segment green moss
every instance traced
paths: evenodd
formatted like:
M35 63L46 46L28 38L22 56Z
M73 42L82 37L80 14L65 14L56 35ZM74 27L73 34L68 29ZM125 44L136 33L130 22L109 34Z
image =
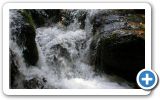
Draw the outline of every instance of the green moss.
M29 24L30 25L35 29L35 25L33 20L31 14L25 10L23 10L22 9L21 14L24 18L25 22Z
M35 30L35 25L31 15L30 12L29 12L26 10L20 10L19 13L23 16L23 20L20 33L17 34L21 34L19 36L19 40L20 44L26 48L27 49L23 50L23 56L25 60L25 62L29 65L36 65L37 62L39 58L38 56L38 52L35 40L36 33Z
M144 23L145 22L145 18L143 16L134 14L130 14L127 16L127 20L130 21L136 22L140 22Z

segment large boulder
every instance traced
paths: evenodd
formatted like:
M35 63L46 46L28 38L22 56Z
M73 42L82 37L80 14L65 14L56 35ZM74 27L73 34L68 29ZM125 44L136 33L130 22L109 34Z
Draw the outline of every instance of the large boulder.
M25 62L29 65L36 65L37 62L39 57L38 56L38 51L35 40L36 33L35 30L35 26L33 20L31 16L27 11L23 10L12 10L10 11L14 14L12 16L11 14L10 30L11 28L10 35L11 40L16 42L17 44L21 49L23 53L23 55Z
M106 73L111 74L115 74L124 78L129 81L136 82L136 76L139 71L144 68L145 68L145 40L142 38L135 35L128 35L124 36L118 35L112 35L108 37L101 39L101 40L98 45L96 53L96 58L95 65L97 66L98 70L103 71Z
M113 74L121 77L127 80L128 81L136 84L136 76L139 71L144 68L145 68L145 40L144 35L145 37L144 29L145 31L144 24L145 26L144 19L144 10L142 11L134 10L130 12L128 12L124 10L115 11L113 14L101 13L94 18L93 23L93 38L90 47L90 63L95 66L95 70L98 72L102 73L103 72L107 74Z

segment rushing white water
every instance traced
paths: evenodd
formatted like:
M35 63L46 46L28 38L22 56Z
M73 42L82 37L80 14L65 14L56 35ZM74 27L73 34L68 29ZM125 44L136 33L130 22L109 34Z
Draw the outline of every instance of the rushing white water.
M72 23L67 27L63 26L59 24L55 24L50 27L41 27L36 29L36 41L39 53L39 60L37 64L37 66L27 67L24 63L21 50L17 47L13 41L10 41L10 49L11 49L18 54L17 61L19 61L19 66L20 64L19 70L25 77L26 81L34 78L38 78L40 79L45 78L46 82L44 85L44 88L58 88L63 89L61 88L68 89L89 89L93 88L98 89L112 89L131 88L126 84L119 84L118 82L120 79L114 76L104 75L106 74L98 75L94 72L94 66L89 65L88 60L87 62L88 58L89 46L92 39L92 35L87 35L91 32L92 26L89 20L90 17L95 15L94 12L97 13L96 9L95 11L88 10L88 14L85 23L86 23L85 28L84 30L80 29L78 24L79 24L76 18L75 18L73 23ZM79 13L76 11L72 13L74 14Z

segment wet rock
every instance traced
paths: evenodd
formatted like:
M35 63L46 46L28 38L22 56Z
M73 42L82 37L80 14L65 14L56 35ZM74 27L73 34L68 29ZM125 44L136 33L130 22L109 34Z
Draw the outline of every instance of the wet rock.
M144 10L115 10L108 10L105 12L97 13L96 15L91 22L92 22L93 26L93 30L92 31L94 36L97 33L105 33L114 31L120 29L138 30L144 30L145 22Z
M35 40L35 34L36 36L35 29L35 28L33 20L29 13L26 12L28 11L22 10L16 10L15 12L16 16L16 17L14 17L15 15L10 16L12 17L12 21L10 23L10 30L11 28L10 35L12 36L10 36L13 41L17 41L16 42L18 45L22 50L25 61L28 65L36 65L37 62L39 57L38 56L38 52Z
M31 14L32 19L33 19L36 26L37 27L47 26L46 25L48 26L54 23L56 23L60 21L61 19L61 14L60 10L56 9L58 10L53 9L55 10L49 9L38 9L34 10L36 9L32 9L30 10L26 10L27 12Z
M23 82L21 80L17 81L17 79L19 79L23 78L23 75L20 73L19 68L19 64L16 58L17 58L16 52L15 54L10 48L10 54L9 63L10 65L9 66L10 70L9 68L10 82L9 80L10 84L9 85L11 89L22 88L23 87L21 83Z
M38 52L37 47L35 41L35 33L36 35L35 30L32 26L28 25L26 25L22 27L22 31L21 31L24 35L25 41L23 45L25 45L26 49L23 50L23 54L24 58L27 63L27 64L32 65L36 65L36 64L38 60Z
M126 12L128 11L124 10L119 10L114 12L113 11L112 15L109 15L105 13L102 13L96 16L93 20L93 37L92 41L90 45L90 63L95 66L95 70L98 72L104 72L104 73L117 75L127 80L136 84L136 76L139 71L144 68L145 68L145 40L144 36L145 32L144 33L145 27L144 18L143 14L144 10L139 12L140 11L132 10L127 13Z
M128 14L127 16L127 20L130 21L135 22L139 22L140 24L140 22L144 23L145 22L145 18L144 14Z
M83 29L85 28L85 25L86 13L87 15L86 11L80 11L79 14L78 13L76 17L78 18L78 22L80 23L80 28Z
M62 13L61 19L62 18L61 22L64 26L68 26L69 24L74 22L73 17L71 13L71 11L69 11L63 10Z
M26 89L43 89L46 82L46 81L43 77L43 80L40 80L36 78L32 78L34 79L26 80L23 82L25 90ZM44 80L45 80L45 81L44 82Z
M97 69L108 74L115 74L124 78L129 81L136 83L136 76L139 71L144 68L145 68L145 40L142 38L135 35L118 35L114 34L116 35L112 35L106 38L101 39L98 45L96 53L95 64L97 66L96 69Z
M45 18L47 18L47 16L43 10L36 10L32 9L34 10L26 10L27 14L28 12L32 18L33 19L36 26L37 27L43 26L45 23Z
M61 15L62 15L61 18L62 18L61 23L65 26L67 26L74 22L75 20L76 19L80 25L80 28L83 29L84 29L85 25L85 21L87 12L84 10L62 10Z
M67 26L74 22L75 17L76 18L80 24L80 28L83 29L84 29L85 25L86 11L82 10L67 10L53 9L55 10L49 9L33 9L29 10L25 10L32 18L34 22L36 27L51 26L53 24L60 23L65 26Z
M108 24L101 27L100 32L101 33L107 33L112 32L112 31L121 29L125 27L126 27L126 23L124 22L113 22L115 23Z

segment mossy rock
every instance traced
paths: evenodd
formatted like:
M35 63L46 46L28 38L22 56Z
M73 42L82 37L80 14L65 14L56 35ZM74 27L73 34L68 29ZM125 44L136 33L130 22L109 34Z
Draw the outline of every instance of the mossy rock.
M37 27L43 26L45 23L45 15L41 14L37 11L33 9L29 10L24 10L25 13L22 15L28 16L32 18L35 25Z
M38 51L35 40L36 33L35 30L35 25L31 15L28 11L24 10L18 10L17 12L21 17L21 19L17 18L14 20L16 24L19 23L20 24L19 26L21 27L16 27L16 29L11 31L12 37L16 37L12 40L15 40L19 47L23 50L22 53L23 51L23 55L25 62L29 65L34 65L32 66L36 65L36 64L38 60ZM18 19L18 22L17 21ZM20 23L19 22L20 20Z
M24 57L26 62L28 63L26 64L32 65L36 65L37 62L39 57L38 56L38 51L35 40L35 33L36 35L34 28L33 27L29 25L26 25L22 27L22 32L24 35L25 36L25 40L24 44L26 48L26 49L23 50L23 57Z

